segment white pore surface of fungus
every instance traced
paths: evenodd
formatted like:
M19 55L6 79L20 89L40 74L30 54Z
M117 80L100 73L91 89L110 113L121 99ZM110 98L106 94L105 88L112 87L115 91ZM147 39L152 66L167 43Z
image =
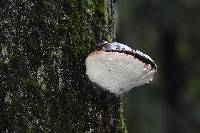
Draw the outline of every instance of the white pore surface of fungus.
M102 51L97 51L90 53L85 62L86 66L86 73L91 81L95 83L105 89L117 95L121 94L128 91L132 88L138 86L140 86L151 81L152 81L154 73L156 72L156 69L154 68L149 64L147 64L138 59L132 55L121 52L108 52L104 50L100 50ZM144 58L148 58L151 61L153 61L149 56L145 55L144 54ZM128 51L130 50L128 46ZM140 53L138 54L142 54L144 53Z

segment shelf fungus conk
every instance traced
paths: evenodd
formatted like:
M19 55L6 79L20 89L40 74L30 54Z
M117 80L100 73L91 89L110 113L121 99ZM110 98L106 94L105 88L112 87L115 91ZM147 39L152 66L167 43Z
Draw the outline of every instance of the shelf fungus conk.
M86 59L85 63L86 67L86 73L91 81L93 82L104 89L105 89L116 95L119 95L128 91L132 88L135 87L140 86L151 81L152 81L154 74L157 70L157 67L154 61L147 55L137 50L132 49L129 47L125 45L120 43L115 42L113 43L108 43L101 47L102 48L97 48L94 52L90 53Z

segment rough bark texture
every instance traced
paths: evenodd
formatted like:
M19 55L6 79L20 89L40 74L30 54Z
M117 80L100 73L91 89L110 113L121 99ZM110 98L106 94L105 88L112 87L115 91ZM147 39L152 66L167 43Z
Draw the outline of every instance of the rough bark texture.
M93 49L98 42L102 40L110 40L113 36L113 17L112 2L103 0L37 0L2 0L0 3L0 57L0 131L5 132L68 132L66 133L75 132L126 132L122 116L120 112L120 99L96 86L89 81L85 73L85 67L84 62L86 57Z

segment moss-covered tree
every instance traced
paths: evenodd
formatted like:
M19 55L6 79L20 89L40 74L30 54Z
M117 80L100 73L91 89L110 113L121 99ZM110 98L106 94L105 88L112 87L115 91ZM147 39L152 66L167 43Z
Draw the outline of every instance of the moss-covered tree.
M96 44L103 40L112 40L114 35L113 28L113 4L111 0L20 0L2 0L0 3L0 57L0 131L5 132L65 132L69 133L78 132L126 132L124 127L123 120L120 110L120 100L112 94L97 87L88 80L86 75L84 62L87 55L94 49Z

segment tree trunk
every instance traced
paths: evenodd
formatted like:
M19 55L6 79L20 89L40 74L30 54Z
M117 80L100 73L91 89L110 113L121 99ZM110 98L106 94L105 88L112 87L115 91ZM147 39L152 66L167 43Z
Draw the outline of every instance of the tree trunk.
M85 73L85 67L84 62L86 57L95 47L98 42L104 40L110 40L114 37L113 26L113 5L111 0L61 0L57 1L53 0L17 0L2 0L0 3L0 45L1 43L0 69L0 131L5 132L65 132L69 133L80 132L93 132L97 133L118 132L126 132L120 108L120 99L116 97L112 94L97 87L89 81Z

